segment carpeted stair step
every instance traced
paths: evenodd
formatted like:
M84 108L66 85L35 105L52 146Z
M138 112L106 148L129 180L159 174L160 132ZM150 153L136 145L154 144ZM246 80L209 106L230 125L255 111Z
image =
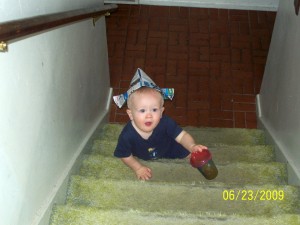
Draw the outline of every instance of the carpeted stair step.
M287 177L286 176L286 165L278 162L272 162L270 163L234 163L219 165L217 165L219 173L217 177L212 181L230 184L286 184ZM175 183L179 182L213 182L211 181L207 181L198 170L192 167L187 159L181 160L172 160L162 159L164 160L148 161L142 161L142 163L150 167L153 173L153 178L149 181L162 181ZM132 170L122 163L120 159L98 155L89 155L83 162L80 172L80 176L91 176L97 178L119 179L130 180L136 180L135 174Z
M224 145L222 146L212 147L208 146L213 156L214 161L219 164L234 162L247 162L252 163L271 162L275 160L275 155L274 150L271 146L263 145ZM93 154L99 154L107 156L113 156L113 153L117 144L117 141L105 140L95 140L91 150Z
M296 225L300 224L300 215L290 214L285 214L268 217L250 217L234 215L234 216L223 215L219 213L214 213L199 215L201 214L173 213L168 212L162 213L155 213L143 212L136 210L105 210L93 207L65 205L66 206L58 206L54 209L54 213L50 225L68 225L72 224L79 225L97 225L101 224L106 225L139 225L143 224L150 225L210 225L239 225L243 224L260 225Z
M218 146L219 144L224 145L259 145L265 143L265 138L264 133L260 130L254 129L232 128L205 128L187 127L183 128L190 133L195 139L199 143L210 146ZM118 124L109 124L104 127L104 131L100 139L113 140L117 140L120 133L124 125Z
M79 176L73 176L71 180L67 201L68 204L96 207L103 209L132 210L139 210L145 212L154 212L159 213L167 211L177 213L189 213L189 214L221 212L228 215L267 216L271 216L281 214L299 214L300 204L300 198L299 187L284 185L262 185L258 186L254 185L234 186L221 184L210 185L206 184L192 185L151 182L131 181L87 178Z
M85 155L79 174L71 177L69 185L66 204L56 206L52 213L50 225L68 225L72 224L81 225L138 225L142 224L187 225L236 225L240 224L267 225L300 225L300 187L288 185L286 164L275 162L275 155L273 147L265 145L265 138L263 131L252 129L183 127L193 135L197 142L208 146L219 171L217 178L210 181L206 180L198 170L192 167L187 159L181 159L171 160L165 159L143 162L153 170L153 178L148 181L141 181L137 180L134 173L118 159L113 156L118 137L124 125L114 124L106 124L100 133L94 134L89 143L90 154Z

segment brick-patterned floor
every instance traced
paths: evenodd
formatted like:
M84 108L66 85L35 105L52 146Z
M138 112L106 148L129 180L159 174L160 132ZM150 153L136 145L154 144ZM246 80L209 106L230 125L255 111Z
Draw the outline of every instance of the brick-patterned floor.
M165 101L165 113L172 117L181 125L188 125L210 127L229 127L256 128L256 114L255 95L259 92L273 27L276 16L276 12L219 9L134 5L119 5L118 11L106 18L107 24L107 32L111 85L114 90L114 95L125 92L128 88L131 79L138 67L142 68L160 87L175 87L175 96L173 101ZM125 108L119 109L112 103L110 115L110 122L122 123L128 121Z

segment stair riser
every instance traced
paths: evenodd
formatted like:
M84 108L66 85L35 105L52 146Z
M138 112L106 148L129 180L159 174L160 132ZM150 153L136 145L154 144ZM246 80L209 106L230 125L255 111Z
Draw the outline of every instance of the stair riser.
M277 163L261 164L252 164L235 163L221 166L217 165L218 171L218 176L212 181L233 184L267 184L265 183L274 184L286 184L287 177L286 176L286 168L284 164ZM186 182L191 183L212 182L205 179L203 175L195 168L192 167L187 160L176 161L172 164L172 160L163 160L162 162L142 161L142 163L152 169L153 177L150 181L160 181L178 183ZM120 179L131 180L136 180L134 172L126 166L117 158L98 156L92 156L84 161L80 173L81 176L92 176L96 178Z
M99 207L105 209L133 209L152 212L167 211L177 211L191 213L220 211L226 214L240 214L256 216L259 215L275 215L279 213L297 213L292 205L299 205L299 190L289 186L276 187L278 186L263 186L258 188L249 186L240 189L241 195L237 200L230 200L224 199L224 193L227 193L228 188L205 186L200 187L193 186L155 185L145 182L118 182L103 180L82 179L78 178L73 178L70 188L70 193L68 199L68 203L77 204L82 204L95 207ZM279 200L275 201L271 200L259 200L263 195L259 193L264 190L280 191L284 192L284 200ZM242 200L242 191L247 189L259 194L257 200ZM245 199L251 196L246 194ZM235 190L236 196L239 190Z
M56 209L52 219L51 225L68 225L72 224L81 225L121 225L139 225L143 224L152 225L209 225L239 225L243 224L260 225L281 225L285 224L292 225L296 225L300 224L300 215L285 215L275 216L271 218L253 218L237 216L233 217L222 215L218 213L203 214L203 216L197 215L174 213L145 213L135 210L129 211L107 210L100 210L96 208L77 207L67 206L58 206Z
M245 162L254 163L267 162L271 162L275 160L275 156L274 149L269 146L224 146L212 147L208 146L212 154L214 161L218 164L223 164L233 162ZM107 156L113 156L113 153L117 144L117 141L96 140L92 148L92 152L95 154L99 154Z

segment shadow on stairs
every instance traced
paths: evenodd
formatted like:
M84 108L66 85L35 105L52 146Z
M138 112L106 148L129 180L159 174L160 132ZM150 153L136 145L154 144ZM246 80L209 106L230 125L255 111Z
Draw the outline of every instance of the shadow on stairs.
M110 225L114 224L121 225L161 224L210 225L235 225L239 224L270 225L282 224L296 225L300 224L300 187L287 185L287 170L285 164L276 162L272 147L265 145L263 131L250 129L222 128L203 128L185 127L197 141L209 147L219 171L218 178L208 181L200 174L198 170L192 167L187 160L161 160L142 162L150 166L153 172L153 178L149 181L139 181L135 178L135 174L118 159L113 157L113 152L116 145L118 136L124 126L115 124L107 124L93 143L90 153L86 155L79 173L71 177L67 195L67 202L63 205L56 205L53 210L49 225L92 225L101 224Z

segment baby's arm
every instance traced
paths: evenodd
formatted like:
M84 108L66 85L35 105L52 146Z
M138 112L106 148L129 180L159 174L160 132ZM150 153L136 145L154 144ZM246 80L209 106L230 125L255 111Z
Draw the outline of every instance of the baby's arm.
M183 130L176 138L175 140L179 143L189 151L192 152L196 151L200 151L200 152L205 149L207 149L207 147L199 144L196 144L192 136L187 132Z
M143 165L136 159L131 155L131 156L125 158L121 158L122 161L135 172L138 179L145 180L149 180L152 176L152 172L150 168L146 167Z

